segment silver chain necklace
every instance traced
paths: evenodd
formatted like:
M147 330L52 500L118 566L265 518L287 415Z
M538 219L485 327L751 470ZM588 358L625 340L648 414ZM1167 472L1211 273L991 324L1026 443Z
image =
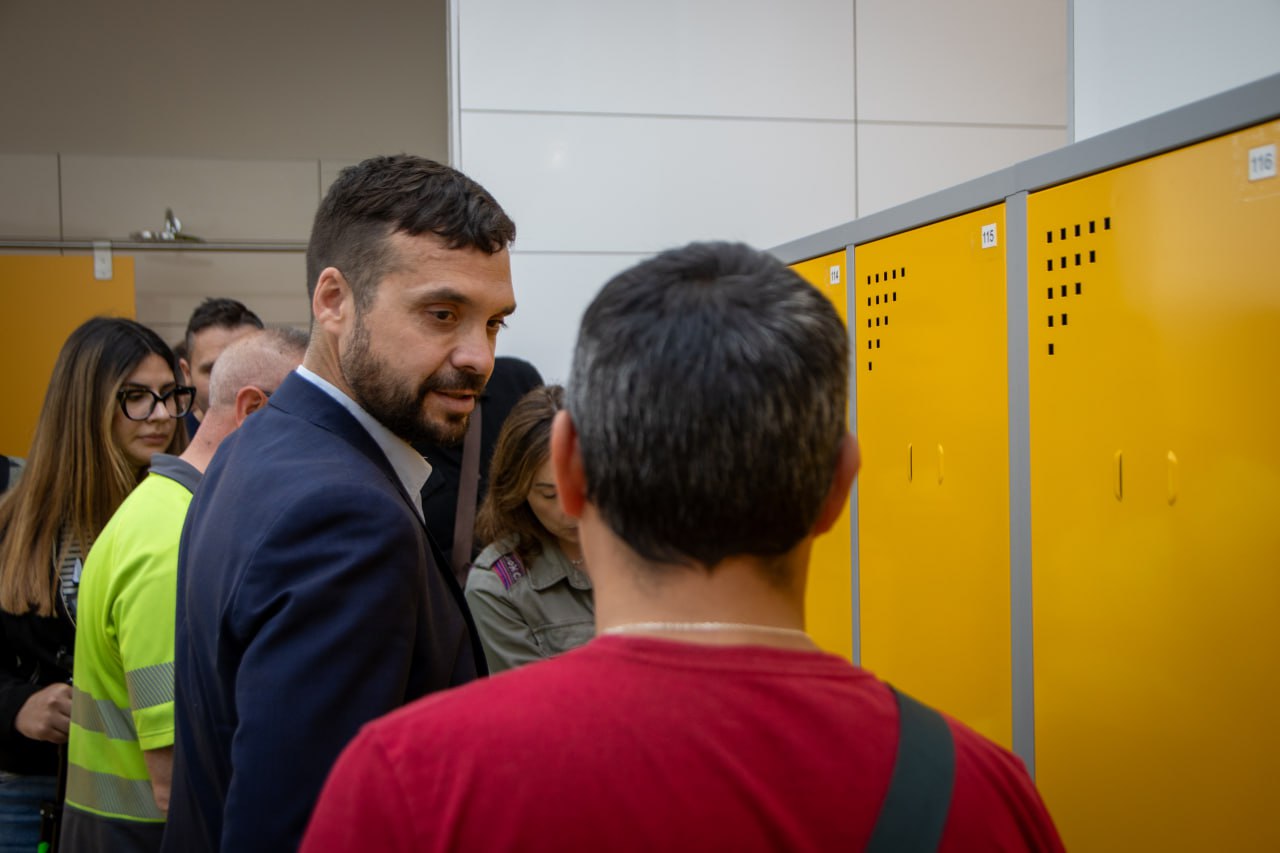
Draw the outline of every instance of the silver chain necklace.
M812 643L812 638L802 629L787 628L776 626L745 623L710 621L686 622L644 621L614 625L601 631L600 635L624 634L654 632L696 632L700 633L737 631L800 638Z

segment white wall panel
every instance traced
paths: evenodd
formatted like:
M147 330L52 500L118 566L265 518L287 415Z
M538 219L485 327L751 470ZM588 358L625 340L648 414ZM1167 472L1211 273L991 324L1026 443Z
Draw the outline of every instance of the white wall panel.
M933 0L860 0L857 5L857 111L859 120L996 123L1066 125L1067 80L1066 75L1066 0L968 0L958 3Z
M698 239L739 239L765 248L854 218L854 127L852 123L541 115L463 114L464 170L485 185L516 220L519 229L516 250L649 252Z
M975 127L939 125L860 124L858 130L859 160L858 211L863 216L972 179L1064 145L1066 141L1066 129Z
M462 109L784 117L853 119L853 0L650 0L640 3L587 0L544 0L514 3L507 0L460 0L460 82Z
M520 357L534 364L548 383L564 383L568 378L573 348L582 314L599 289L615 274L641 260L645 256L620 254L615 255L531 254L516 252L512 256L513 280L518 308L499 337L498 354Z
M58 160L56 155L24 155L0 154L0 237L37 238L56 238L60 237Z
M1074 138L1082 139L1158 114L1280 71L1280 47L1276 46L1280 25L1280 3L1275 0L1232 0L1216 4L1199 0L1074 0Z
M68 238L122 238L139 229L160 230L166 207L172 207L187 232L209 240L306 240L318 201L318 161L232 160L118 157L63 155L62 174L64 234Z

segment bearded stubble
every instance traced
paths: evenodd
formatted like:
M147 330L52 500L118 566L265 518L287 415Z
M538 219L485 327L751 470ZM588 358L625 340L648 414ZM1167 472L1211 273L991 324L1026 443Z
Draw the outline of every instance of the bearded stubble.
M476 374L444 369L428 376L414 389L396 382L387 362L372 351L370 334L361 316L357 315L349 349L339 358L342 373L358 404L393 433L410 443L428 442L447 446L459 443L465 437L470 415L446 413L443 421L432 420L425 409L426 398L432 391L469 391L479 394L485 383L485 377Z

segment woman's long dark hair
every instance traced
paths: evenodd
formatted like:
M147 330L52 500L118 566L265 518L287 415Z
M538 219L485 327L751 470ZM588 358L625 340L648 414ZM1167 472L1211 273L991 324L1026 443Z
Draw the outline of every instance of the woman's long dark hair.
M482 545L500 539L515 539L515 552L525 561L541 553L542 539L550 535L539 521L529 506L527 499L538 471L549 457L551 424L557 412L564 408L564 388L558 385L546 385L531 390L515 404L504 423L495 448L490 467L488 490L477 515L476 526L477 541Z
M98 317L84 323L71 333L58 355L37 424L23 477L0 501L0 608L16 615L33 610L41 616L53 616L61 531L66 531L86 549L146 471L135 470L114 438L113 423L118 404L116 396L124 381L148 355L157 354L172 368L177 383L182 377L172 350L154 331L130 319ZM186 445L186 429L179 420L166 453L180 452Z

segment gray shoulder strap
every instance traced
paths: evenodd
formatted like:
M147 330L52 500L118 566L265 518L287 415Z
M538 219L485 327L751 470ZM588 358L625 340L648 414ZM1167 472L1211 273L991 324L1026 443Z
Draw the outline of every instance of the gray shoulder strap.
M950 807L955 774L955 750L950 728L942 715L892 687L899 711L900 730L897 754L888 790L866 850L870 853L907 853L936 850L940 844Z

